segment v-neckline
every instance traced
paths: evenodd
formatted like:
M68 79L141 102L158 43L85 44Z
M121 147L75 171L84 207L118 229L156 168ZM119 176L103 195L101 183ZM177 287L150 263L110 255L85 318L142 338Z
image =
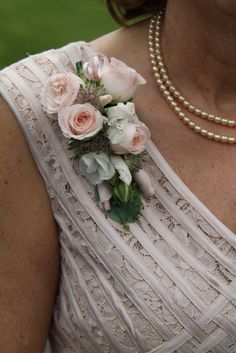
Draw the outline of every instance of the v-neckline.
M148 144L147 152L151 157L156 164L171 183L174 187L196 210L219 234L224 234L224 238L227 238L232 245L232 242L236 248L236 233L235 233L221 221L218 217L214 215L212 211L206 206L200 200L189 188L184 182L176 173L161 153L155 144L150 140Z

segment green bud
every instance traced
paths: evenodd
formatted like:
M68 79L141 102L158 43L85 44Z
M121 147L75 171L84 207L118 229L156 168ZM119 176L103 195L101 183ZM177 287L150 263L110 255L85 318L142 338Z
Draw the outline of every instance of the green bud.
M113 190L114 196L122 203L127 203L129 200L131 195L130 188L130 187L123 182L121 181L119 181L115 188Z

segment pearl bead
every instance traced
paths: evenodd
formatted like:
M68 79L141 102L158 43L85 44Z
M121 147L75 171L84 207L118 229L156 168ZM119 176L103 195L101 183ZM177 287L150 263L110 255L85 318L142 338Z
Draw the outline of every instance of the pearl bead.
M222 135L220 139L222 141L220 142L227 143L228 141L228 137L223 135Z
M196 125L195 124L194 122L190 121L188 125L191 129L194 129Z
M188 124L190 123L190 119L188 117L184 117L183 119L183 123L187 125Z
M157 85L161 87L163 86L163 83L161 79L157 79L159 80L156 80Z
M181 109L177 106L174 107L174 111L177 115L180 111L181 113Z
M207 136L208 131L205 129L201 128L200 134L203 136Z
M186 109L190 104L187 100L184 100L183 105Z
M221 122L222 125L227 125L228 123L228 119L222 119Z
M213 139L218 142L221 140L221 136L217 134L214 134L214 135Z
M161 74L166 74L166 70L163 68L161 68L160 71Z
M178 115L181 120L183 120L185 116L186 115L182 112L179 112Z
M214 122L216 123L220 123L221 122L221 118L217 116L214 117Z
M164 92L163 90L163 95L166 97L170 96L169 92L170 91L166 90Z
M165 83L168 88L170 88L172 84L173 83L169 80L168 79Z
M171 101L170 104L171 107L174 108L178 105L177 104L175 101Z
M231 145L232 144L236 143L236 138L232 137L228 137L228 141Z
M155 66L155 60L151 60L152 67L153 66Z
M228 126L232 127L236 125L235 124L236 122L234 120L228 120Z
M191 113L192 112L195 110L194 106L190 104L188 107L188 109Z
M163 81L167 81L169 79L168 75L165 74L163 75L162 76Z
M175 92L175 87L171 85L169 87L170 92L173 93ZM171 82L171 81L170 80L170 82Z
M198 117L201 113L201 110L200 110L196 108L195 108L194 112Z
M214 135L214 133L210 132L209 133L208 131L207 136L209 139L213 139Z
M205 112L201 112L201 117L204 119L208 117L208 113Z
M194 130L195 132L200 133L201 129L201 127L197 125L195 125Z

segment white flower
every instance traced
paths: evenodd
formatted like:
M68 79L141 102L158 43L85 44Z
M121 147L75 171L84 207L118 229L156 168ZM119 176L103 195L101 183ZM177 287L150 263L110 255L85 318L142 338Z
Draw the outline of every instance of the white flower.
M97 134L103 127L103 123L105 119L100 112L89 103L83 104L77 104L64 108L59 112L58 117L58 122L61 129L65 137L80 140L86 139L91 137Z
M80 87L85 85L84 81L76 75L72 73L68 72L69 73L60 73L50 76L45 85L41 93L41 101L44 111L49 114L55 114L59 112L62 108L73 104L77 98Z
M122 157L118 156L112 156L111 155L110 160L112 164L119 174L119 178L127 185L131 185L130 184L132 180L132 176L128 167Z
M122 123L126 122L139 122L139 120L135 112L135 106L133 103L129 102L125 103L127 104L122 103L118 103L117 105L106 109L106 113L108 118L111 125L117 122L118 124L120 120Z
M120 154L124 154L129 153L134 154L138 154L146 149L147 143L150 137L150 131L144 123L141 122L137 123L120 123L119 127L114 126L110 126L107 130L107 135L110 141L111 148L115 153Z
M88 60L83 63L83 70L84 74L87 79L92 80L98 81L101 78L102 72L104 65L110 64L108 59L105 55L101 54L96 54L98 55L90 56Z
M93 185L96 185L101 183L105 180L109 180L114 176L115 172L115 170L109 159L108 155L106 153L102 152L98 154L93 152L92 152L82 156L79 163L81 174L85 176Z
M115 100L117 100L121 102L125 102L129 100L134 94L138 86L146 83L146 80L132 68L127 65L121 61L111 57L110 63L104 65L102 71L101 77L101 81L105 88L107 93L111 94Z
M154 187L152 184L152 182L149 176L144 169L140 169L139 170L133 173L133 176L143 194L144 194L145 197L150 197L154 195L155 191Z

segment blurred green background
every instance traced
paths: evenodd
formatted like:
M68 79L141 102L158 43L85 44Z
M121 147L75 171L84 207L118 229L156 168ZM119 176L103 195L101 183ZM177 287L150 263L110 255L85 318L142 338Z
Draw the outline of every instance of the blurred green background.
M1 35L0 46L0 68L1 68L24 57L28 54L33 54L51 48L57 48L70 42L81 40L88 41L117 28L117 26L109 14L103 0L42 0L38 1L32 0L0 0L0 31Z

